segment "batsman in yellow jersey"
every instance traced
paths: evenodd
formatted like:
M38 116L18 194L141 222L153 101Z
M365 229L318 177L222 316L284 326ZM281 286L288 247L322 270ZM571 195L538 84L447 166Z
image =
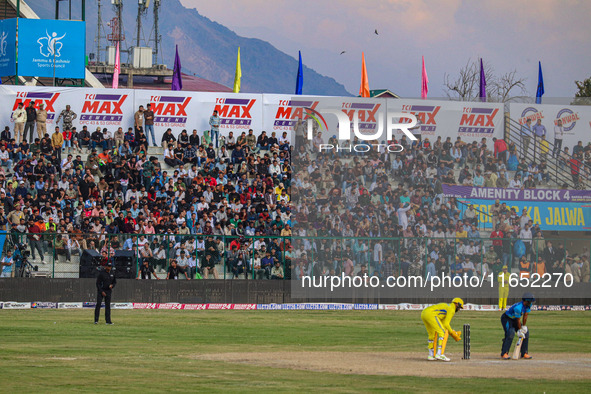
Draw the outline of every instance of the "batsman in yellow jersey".
M450 335L458 342L461 338L461 332L452 330L450 326L451 319L459 309L463 309L464 303L461 298L454 298L450 304L442 303L430 306L424 309L421 314L421 318L426 328L428 335L428 347L429 351L428 360L433 361L437 360L444 361L452 361L444 353L448 335ZM436 341L436 353L434 349Z

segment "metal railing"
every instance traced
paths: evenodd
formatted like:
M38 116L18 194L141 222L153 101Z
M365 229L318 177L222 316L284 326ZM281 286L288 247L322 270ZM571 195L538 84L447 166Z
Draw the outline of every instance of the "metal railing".
M173 259L186 270L188 277L208 279L298 279L302 276L354 275L361 273L380 277L418 275L426 277L434 269L437 273L479 275L486 273L498 274L506 264L511 272L521 273L520 256L517 252L516 243L523 243L530 272L553 272L572 273L577 282L590 282L588 252L591 248L591 239L563 239L537 238L526 240L507 238L471 238L449 233L447 237L425 238L356 237L236 236L188 234L67 234L45 233L37 240L35 234L7 233L2 255L4 260L10 250L18 256L9 270L12 276L43 276L55 278L77 278L83 275L94 276L97 267L108 261L113 262L121 277L138 278L139 266L144 264L153 269L160 279L164 279ZM557 245L568 242L567 251L554 254L547 251L547 241L552 242L554 250L564 250ZM25 267L24 256L31 266ZM95 271L84 270L91 265Z
M574 158L571 154L566 153L563 146L560 150L556 150L553 142L545 139L545 144L547 144L547 152L544 153L542 147L542 139L534 134L530 137L527 145L521 133L522 125L514 119L508 118L505 138L507 143L514 143L517 156L521 163L521 158L525 158L528 162L534 162L539 164L541 160L546 160L548 168L548 173L559 187L565 184L569 187L579 189L583 189L590 184L589 176L591 168L580 160L578 181L575 181L571 173L571 167L570 160Z

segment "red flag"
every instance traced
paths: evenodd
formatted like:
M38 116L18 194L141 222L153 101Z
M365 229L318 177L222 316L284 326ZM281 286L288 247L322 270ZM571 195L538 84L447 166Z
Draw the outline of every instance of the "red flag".
M112 86L113 90L118 88L118 83L120 71L120 58L119 41L117 44L116 50L115 63L113 77Z
M361 80L361 84L359 93L361 97L370 97L370 95L368 79L365 61L364 57L364 53L362 51L362 67Z
M422 100L427 98L428 88L428 78L425 66L424 57L423 55L422 60L422 81L421 92L421 96Z

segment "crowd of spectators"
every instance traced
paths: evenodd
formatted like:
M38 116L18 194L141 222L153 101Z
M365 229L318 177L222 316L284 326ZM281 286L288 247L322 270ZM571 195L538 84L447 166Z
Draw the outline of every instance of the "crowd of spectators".
M46 264L63 254L67 262L74 255L90 249L102 254L104 262L113 258L116 250L133 250L142 266L145 260L154 273L168 270L171 262L189 277L219 278L223 275L281 279L290 277L290 220L291 144L286 133L255 134L250 130L213 141L209 132L183 131L175 136L170 128L161 136L162 154L148 154L148 140L144 131L153 116L149 108L140 107L134 117L134 125L124 133L121 127L114 131L99 126L91 135L86 125L79 130L72 123L77 116L69 107L63 110L51 135L44 134L39 119L46 119L46 113L32 105L14 110L13 119L37 119L37 125L13 136L9 126L0 134L0 226L16 234L10 241L29 245L34 263ZM34 141L30 145L27 140L29 129ZM217 114L213 114L209 124L215 123ZM175 272L167 277L179 278ZM35 128L39 136L32 136Z
M555 248L562 244L564 253L556 254L549 252L543 232L525 212L517 212L504 202L496 201L490 213L477 211L473 206L444 196L442 184L456 184L479 187L518 188L552 187L544 156L540 163L521 161L512 169L507 164L519 157L515 144L496 139L466 143L459 137L455 140L439 137L433 142L414 131L419 140L410 143L405 137L389 142L403 145L403 152L396 154L375 148L386 141L364 141L356 138L349 143L337 140L335 135L327 139L318 130L310 143L306 143L303 127L295 132L297 149L293 158L294 178L293 183L294 235L309 237L327 237L320 240L301 240L295 249L304 253L295 258L295 277L310 275L356 274L356 268L365 265L371 274L383 277L391 275L421 275L426 278L444 273L451 275L497 275L505 264L515 272L524 274L562 272L572 273L575 281L589 281L589 253L587 248L576 253L567 251L562 241L554 241ZM367 153L350 153L347 145L356 146ZM331 146L341 145L341 149L319 149L322 143ZM483 230L483 221L491 222L493 232Z
M580 281L589 281L589 252L553 253L540 228L525 215L498 201L489 216L494 232L482 234L483 213L443 194L443 183L483 187L531 188L550 185L546 156L540 156L540 163L519 160L516 145L496 139L470 143L439 137L433 142L415 130L419 141L396 140L405 150L396 154L369 148L368 153L318 151L319 143L339 144L335 136L326 139L318 129L310 142L305 137L304 123L299 120L294 128L295 150L287 132L239 131L219 136L219 116L214 112L209 121L212 131L184 130L176 136L170 128L161 137L162 154L149 154L147 130L155 146L152 109L140 107L127 131L97 127L91 134L86 125L79 129L72 124L78 116L68 107L61 112L51 136L45 132L47 114L32 105L13 111L15 139L9 126L0 134L0 226L16 234L12 241L29 245L34 261L43 264L62 255L67 261L89 249L97 251L105 263L120 249L133 251L141 267L137 278L147 278L167 271L166 278L218 278L223 276L277 279L299 278L305 275L411 275L432 276L444 272L452 275L498 273L504 264L519 272L570 271ZM526 252L519 257L514 253L517 241L521 241ZM591 155L590 146L577 150L577 154ZM354 145L371 144L355 139ZM24 119L24 127L15 125Z

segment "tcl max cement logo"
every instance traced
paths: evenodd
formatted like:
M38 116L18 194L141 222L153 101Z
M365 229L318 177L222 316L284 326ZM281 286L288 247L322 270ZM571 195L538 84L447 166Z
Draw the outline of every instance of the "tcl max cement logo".
M151 96L150 100L151 108L154 113L154 121L157 126L175 126L184 127L187 122L187 107L191 100L191 97L173 96Z
M235 129L249 129L252 123L251 111L257 99L245 99L223 98L217 98L214 111L218 111L218 115L221 119L220 128Z
M86 94L84 103L81 111L80 122L82 124L118 125L122 122L123 116L123 111L122 107L128 97L126 94Z

